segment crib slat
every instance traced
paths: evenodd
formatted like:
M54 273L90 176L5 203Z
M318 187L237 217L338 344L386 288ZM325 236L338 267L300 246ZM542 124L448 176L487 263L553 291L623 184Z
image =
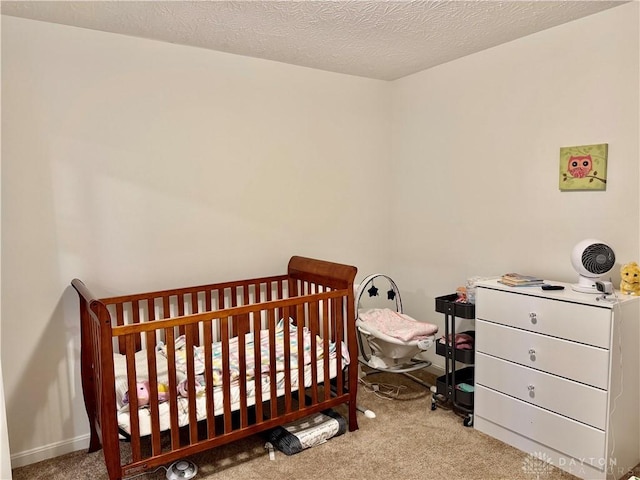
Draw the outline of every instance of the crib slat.
M120 325L124 325L123 303L118 303L114 306L116 306L116 324L120 326ZM126 343L124 338L120 338L118 343L118 347L120 352L124 352L126 347Z
M329 302L327 298L322 301L323 321L323 348L324 352L330 352L330 325ZM328 354L324 356L323 363L324 370L325 400L328 400L328 396L330 391L330 357Z
M166 295L162 297L163 313L163 318L167 319L171 317L169 296L167 295Z
M214 415L215 411L214 398L213 392L215 387L213 383L213 358L212 345L213 341L212 336L212 321L206 321L203 325L205 365L205 383L209 386L205 389L206 403L207 427L207 437L212 439L215 435L215 419ZM211 295L207 295L210 304L210 299Z
M292 402L291 367L290 366L291 348L290 341L291 343L289 320L289 306L284 306L283 311L284 323L283 327L284 349L284 381L285 391L284 395L285 399L285 412L287 413L291 412Z
M283 289L284 281L278 281L277 284L277 296L276 300L279 300L284 298L284 293ZM285 316L280 308L279 307L276 311L277 313L277 317L280 318L286 317ZM285 318L285 322L289 320Z
M191 313L199 313L200 309L198 298L199 294L198 290L194 290L191 292Z
M318 401L318 378L317 337L319 328L318 327L318 301L314 301L308 305L309 313L309 326L311 337L311 381L312 385L311 390L311 398L312 404L316 404ZM325 350L323 352L323 356L328 356L329 352Z
M288 297L290 298L298 296L298 280L292 278L288 278L287 283L288 293Z
M233 285L230 289L230 304L232 308L237 306L237 287ZM238 332L238 327L236 323L235 318L231 318L232 335L237 338Z
M298 360L297 364L298 376L298 408L302 410L305 406L305 367L304 322L304 305L299 303L296 307L296 318L298 319L297 332L298 350L297 354Z
M229 344L229 317L221 317L220 323L222 348L222 373L223 393L224 432L229 433L232 429L231 408L230 375L230 366L229 355L230 351Z
M336 357L336 372L337 394L341 396L344 392L344 375L342 361L342 356L339 348L344 340L343 308L343 297L332 299L334 324L336 332L336 344L337 348Z
M219 289L218 292L218 309L221 310L225 308L226 307L225 304L224 291L223 289Z
M195 388L195 362L193 353L194 351L194 338L197 333L198 324L192 324L187 326L185 330L186 341L187 379L187 389L188 405L189 421L190 443L192 444L197 443L198 438L197 427L196 395Z
M157 401L157 392L155 396L155 399L152 393L150 399L151 432L152 446L152 455L158 455L161 453L160 428L159 417L159 405ZM151 331L146 333L147 357L151 392L157 391L157 388L154 389L153 384L158 382L154 381L157 377L157 366L155 353L156 349L156 340L155 331ZM155 316L155 311L152 315L150 308L149 314L150 320L153 320Z
M254 379L255 414L257 423L261 423L263 419L262 390L262 359L261 340L262 334L260 314L253 314L253 333L254 355Z
M248 425L247 398L247 380L246 345L245 336L249 329L245 327L245 322L249 320L242 317L238 319L238 335L236 336L238 348L239 376L238 381L239 381L240 419L240 427L245 429Z
M288 287L288 292L289 298L293 298L298 296L298 281L293 279L289 279L287 283ZM288 315L286 315L287 318L291 317L292 323L295 326L297 326L297 316L296 311L294 308L292 312L291 310Z
M135 362L135 344L133 335L128 335L122 340L125 340L125 351L127 367L128 389L128 395L130 410L130 423L131 443L132 457L133 461L140 461L141 455L139 421L139 404L137 396L137 388Z
M262 299L262 293L261 291L262 285L260 282L256 282L253 284L254 292L254 298L253 302L254 304L261 303Z
M147 350L147 359L149 371L149 375L148 379L149 383L149 409L151 410L152 420L153 418L153 410L158 410L159 396L159 385L157 379L157 372L155 366L155 356L151 357L151 351ZM152 433L153 431L153 423L152 425Z
M267 311L268 322L269 348L269 358L270 402L270 414L271 418L277 418L277 393L276 360L276 321L275 312L272 308Z
M212 296L214 291L212 290L208 289L204 291L205 308L205 312L209 312L213 310L212 305Z
M169 392L177 392L176 367L175 342L175 336L173 327L165 329L165 333L167 352L168 379L169 383ZM171 448L176 449L180 447L179 430L177 397L173 394L169 396L170 423L171 433Z
M184 316L185 310L184 298L184 294L179 294L178 293L177 298L178 316ZM178 329L179 333L177 334L181 335L185 335L185 328L182 324Z
M133 300L131 304L132 306L132 321L135 325L140 323L140 319L139 304L138 300ZM142 348L141 336L139 334L135 336L135 347L136 351L140 351Z

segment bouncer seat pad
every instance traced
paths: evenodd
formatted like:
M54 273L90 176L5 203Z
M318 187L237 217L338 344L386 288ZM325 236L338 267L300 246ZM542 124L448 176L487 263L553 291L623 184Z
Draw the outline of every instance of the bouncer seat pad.
M436 325L414 319L408 315L386 308L381 309L371 309L358 313L359 327L365 330L379 332L385 335L405 342L409 342L423 340L434 335L439 330Z

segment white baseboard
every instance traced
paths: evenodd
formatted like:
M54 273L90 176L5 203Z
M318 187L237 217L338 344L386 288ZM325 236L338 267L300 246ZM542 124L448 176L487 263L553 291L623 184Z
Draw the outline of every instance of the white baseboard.
M69 453L84 449L88 449L90 436L89 433L75 438L54 443L48 445L17 453L11 455L11 468L18 468Z

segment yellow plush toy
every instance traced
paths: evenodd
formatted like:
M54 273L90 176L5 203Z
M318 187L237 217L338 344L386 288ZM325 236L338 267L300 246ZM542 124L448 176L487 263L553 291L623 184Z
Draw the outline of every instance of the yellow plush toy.
M622 293L630 295L640 295L640 268L636 262L632 262L622 266L621 271L621 279L620 288Z

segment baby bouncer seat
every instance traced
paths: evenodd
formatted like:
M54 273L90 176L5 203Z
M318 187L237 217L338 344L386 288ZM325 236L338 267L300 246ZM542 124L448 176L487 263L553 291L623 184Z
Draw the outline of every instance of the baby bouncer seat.
M379 273L367 276L358 287L356 293L356 323L359 346L359 362L379 372L406 373L431 366L431 362L419 356L433 346L438 327L432 324L416 320L403 313L401 296L397 285L389 276ZM378 295L378 289L375 285L376 280L379 283L388 283L389 289L386 293L386 307L383 299L375 299ZM373 301L366 303L375 303L377 308L364 308L363 296L365 291ZM425 383L412 375L406 375L423 384Z

